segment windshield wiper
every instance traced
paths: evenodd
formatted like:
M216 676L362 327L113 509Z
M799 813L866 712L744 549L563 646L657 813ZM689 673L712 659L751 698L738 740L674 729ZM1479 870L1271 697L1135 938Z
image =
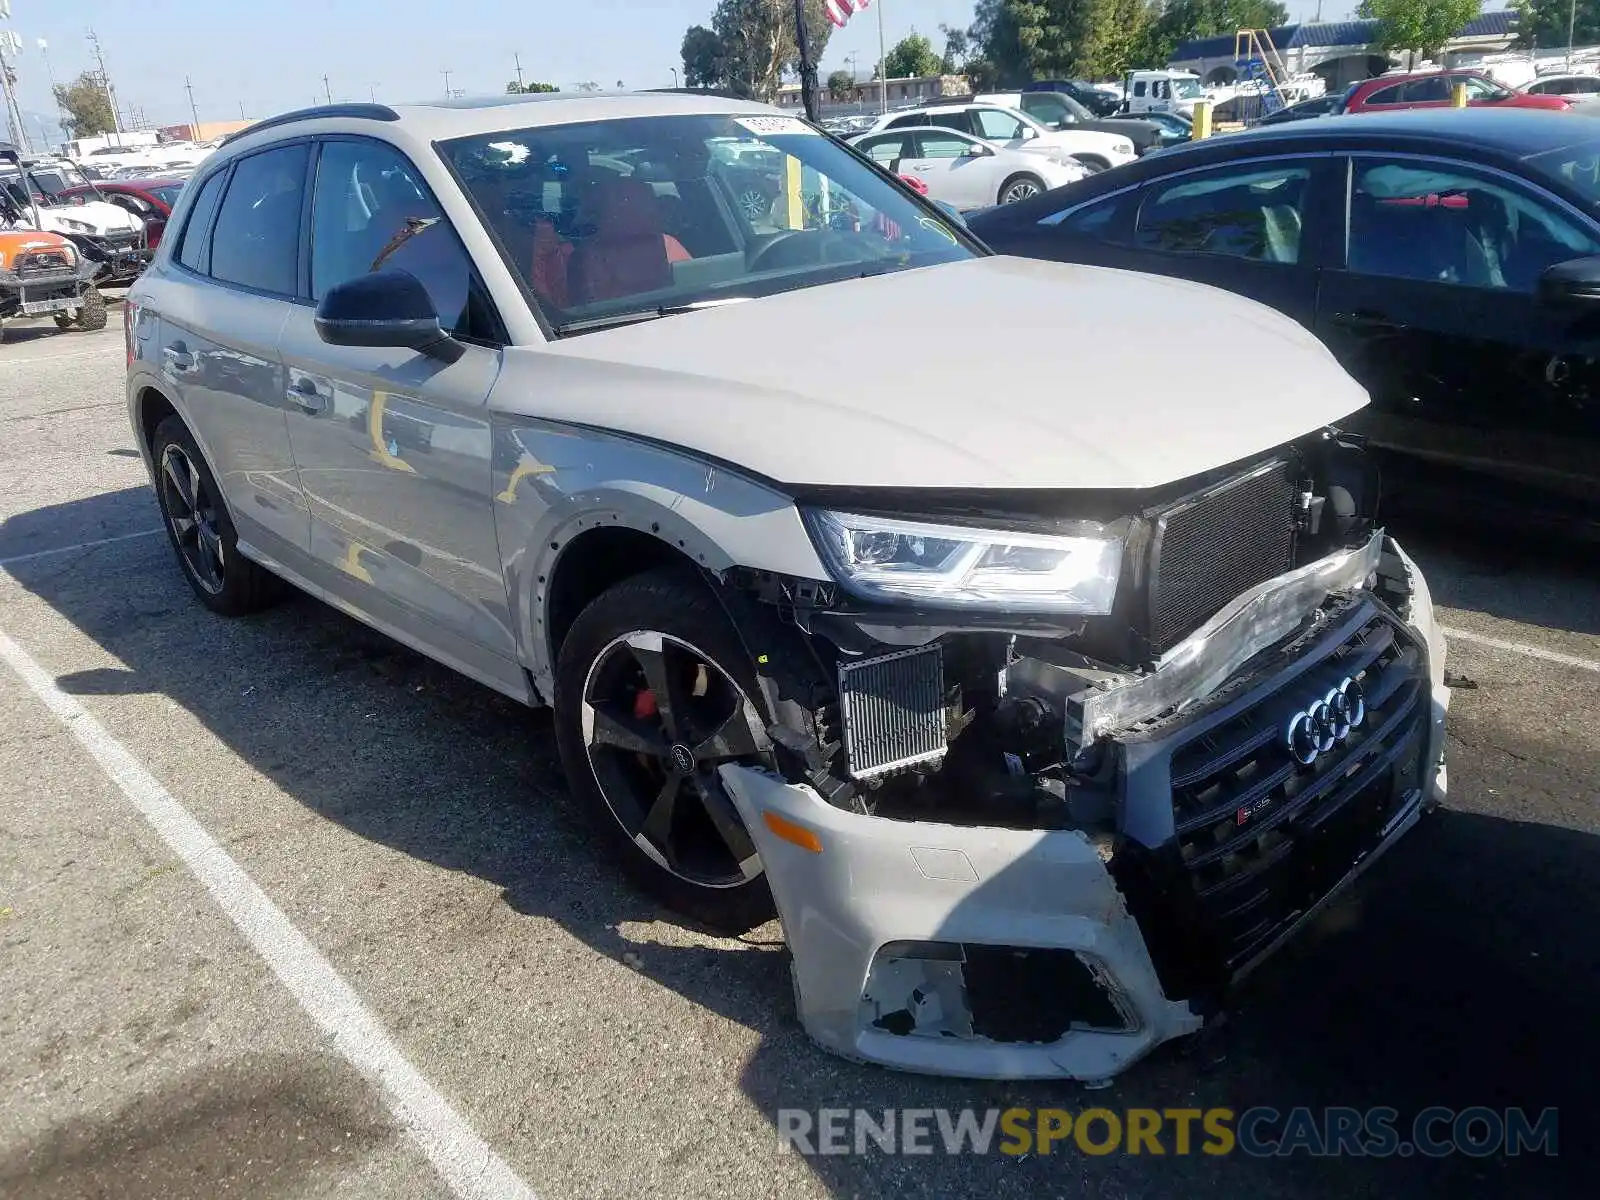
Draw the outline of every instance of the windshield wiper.
M582 333L629 325L671 316L741 303L751 298L746 296L736 296L674 305L652 306L566 322L555 326L553 331L558 335Z

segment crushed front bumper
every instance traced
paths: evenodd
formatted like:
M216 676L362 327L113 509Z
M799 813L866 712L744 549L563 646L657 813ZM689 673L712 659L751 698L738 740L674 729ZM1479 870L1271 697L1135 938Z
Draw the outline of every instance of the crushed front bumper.
M1127 781L1116 828L1101 831L1008 829L890 819L842 811L808 787L748 767L722 767L723 778L758 846L791 948L797 1004L804 1028L821 1046L842 1055L905 1070L972 1077L1109 1079L1163 1042L1201 1029L1210 1009L1208 987L1233 985L1294 934L1405 834L1444 793L1443 724L1449 697L1443 683L1443 647L1423 578L1397 545L1384 541L1381 569L1410 593L1397 611L1365 593L1352 597L1335 626L1293 644L1293 658L1275 676L1218 695L1168 723L1146 724L1121 743ZM1182 780L1254 738L1239 735L1251 721L1273 723L1357 660L1375 662L1372 726L1308 777L1267 765L1223 763L1251 789L1234 819L1230 795L1184 792ZM1205 970L1186 960L1195 947L1207 952ZM1262 789L1275 768L1277 791Z

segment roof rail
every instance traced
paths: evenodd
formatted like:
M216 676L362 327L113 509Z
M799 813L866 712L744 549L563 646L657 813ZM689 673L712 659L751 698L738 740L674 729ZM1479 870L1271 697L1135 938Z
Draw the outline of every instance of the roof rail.
M701 96L731 100L750 100L750 97L743 96L730 90L709 89L684 87L665 87L659 88L640 89L648 94L675 94Z
M276 115L256 122L246 128L227 135L220 144L224 146L236 140L263 130L307 120L330 118L351 118L390 122L399 120L399 114L389 106L372 103L343 103L304 108Z

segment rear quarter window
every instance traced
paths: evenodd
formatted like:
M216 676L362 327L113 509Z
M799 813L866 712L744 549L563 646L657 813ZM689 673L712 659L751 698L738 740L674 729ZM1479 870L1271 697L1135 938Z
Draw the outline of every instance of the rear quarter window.
M225 168L217 172L206 181L191 208L183 230L176 257L180 265L198 273L206 273L209 267L209 231L219 203L227 172Z

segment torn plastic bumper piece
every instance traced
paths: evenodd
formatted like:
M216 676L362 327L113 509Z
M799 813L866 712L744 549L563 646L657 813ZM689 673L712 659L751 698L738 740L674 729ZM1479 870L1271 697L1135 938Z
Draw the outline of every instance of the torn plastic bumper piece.
M843 811L828 804L812 789L751 768L724 765L721 774L758 846L792 948L795 989L802 1023L818 1044L841 1055L906 1070L982 1078L1108 1079L1166 1040L1198 1030L1203 1021L1188 1005L1165 998L1139 928L1106 869L1106 849L1077 831L1030 831L893 821ZM813 835L807 844L787 833L794 826Z

